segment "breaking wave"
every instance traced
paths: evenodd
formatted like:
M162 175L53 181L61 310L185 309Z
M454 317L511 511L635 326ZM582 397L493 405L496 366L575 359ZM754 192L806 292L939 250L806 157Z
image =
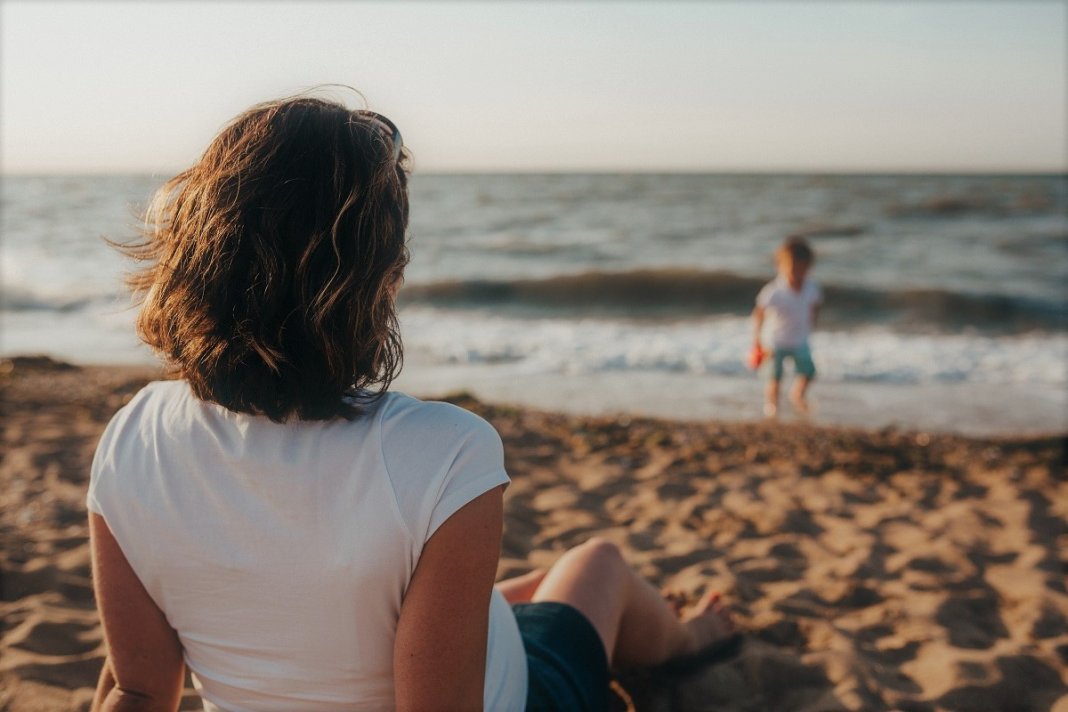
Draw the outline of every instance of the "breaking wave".
M753 308L755 296L767 279L732 273L677 269L652 269L623 272L590 272L536 279L490 280L459 280L407 285L401 293L401 303L459 310L475 309L515 316L607 317L630 318L694 318L745 315ZM879 290L851 285L823 284L826 305L821 314L821 326L840 329L877 323L891 328L915 332L948 332L968 328L993 333L1019 333L1029 331L1065 331L1065 305L1018 295L966 293L942 289Z

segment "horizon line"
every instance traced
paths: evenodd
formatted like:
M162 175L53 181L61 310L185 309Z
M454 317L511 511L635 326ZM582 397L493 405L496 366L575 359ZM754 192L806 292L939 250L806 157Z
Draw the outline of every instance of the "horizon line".
M793 167L771 168L657 168L469 168L413 170L411 175L459 176L464 175L792 175L825 176L1031 176L1068 177L1068 165L1057 168L1038 168L1014 167L991 169L965 168L804 168ZM63 171L50 169L40 170L14 170L0 169L0 177L147 176L172 176L184 169L135 169L121 170L107 169L91 170L79 169Z

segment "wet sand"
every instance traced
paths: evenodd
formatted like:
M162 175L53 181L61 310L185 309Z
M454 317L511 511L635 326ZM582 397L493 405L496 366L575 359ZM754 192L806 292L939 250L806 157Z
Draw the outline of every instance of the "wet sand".
M868 431L789 424L676 422L634 417L582 417L491 405L458 394L450 399L488 418L500 430L513 483L508 492L501 578L550 564L567 548L596 535L618 542L633 565L658 584L694 601L707 590L721 590L746 634L729 656L688 671L619 672L617 707L641 710L904 710L1068 710L1068 482L1065 475L1065 437L983 439L896 430ZM0 363L3 450L0 462L0 565L2 573L0 660L0 712L87 709L105 652L91 591L84 496L93 448L110 415L156 373L148 368L71 367L45 360L17 359ZM190 689L181 708L198 709L198 700Z

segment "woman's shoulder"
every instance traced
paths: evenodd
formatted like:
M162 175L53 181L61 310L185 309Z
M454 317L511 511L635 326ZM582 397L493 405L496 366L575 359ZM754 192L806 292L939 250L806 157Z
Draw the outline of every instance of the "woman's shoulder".
M150 406L155 406L181 399L190 397L192 393L187 382L179 379L161 380L147 382L140 390L131 396L117 414Z
M113 414L110 424L113 426L124 423L141 414L145 411L160 407L162 404L173 401L177 397L182 397L188 394L189 390L187 385L183 381L171 380L161 380L147 383L139 390L127 399L125 403Z
M477 414L450 403L431 400L423 400L401 392L390 391L379 408L378 414L384 433L396 434L401 431L412 437L424 436L433 438L462 439L470 437L490 437L499 441L499 436L491 424Z
M176 381L154 381L145 385L112 415L98 440L91 470L92 490L96 487L103 472L130 472L137 469L132 467L120 468L118 463L134 461L147 451L142 444L147 440L151 440L160 420L160 414L165 407L183 393L183 383Z
M452 404L435 401L425 401L402 394L394 393L385 398L379 410L382 464L392 486L400 515L413 539L420 548L440 524L466 503L492 488L507 484L509 480L504 467L503 443L492 425L478 415Z

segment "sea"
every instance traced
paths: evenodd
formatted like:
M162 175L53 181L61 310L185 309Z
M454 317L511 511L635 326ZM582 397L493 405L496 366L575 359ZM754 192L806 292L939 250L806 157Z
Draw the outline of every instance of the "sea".
M816 424L994 435L1068 432L1068 178L1064 175L876 175L638 174L416 174L411 181L410 262L399 300L407 366L396 386L426 397L464 390L488 400L565 412L696 419L751 420L761 418L761 380L743 363L753 333L749 316L758 289L774 276L773 251L787 234L805 234L818 255L811 277L822 285L826 301L812 345L819 376L812 390ZM0 356L40 354L75 363L152 364L156 357L133 336L134 312L122 278L133 266L106 242L137 239L141 212L166 175L7 175L0 179ZM802 419L783 406L783 420Z

